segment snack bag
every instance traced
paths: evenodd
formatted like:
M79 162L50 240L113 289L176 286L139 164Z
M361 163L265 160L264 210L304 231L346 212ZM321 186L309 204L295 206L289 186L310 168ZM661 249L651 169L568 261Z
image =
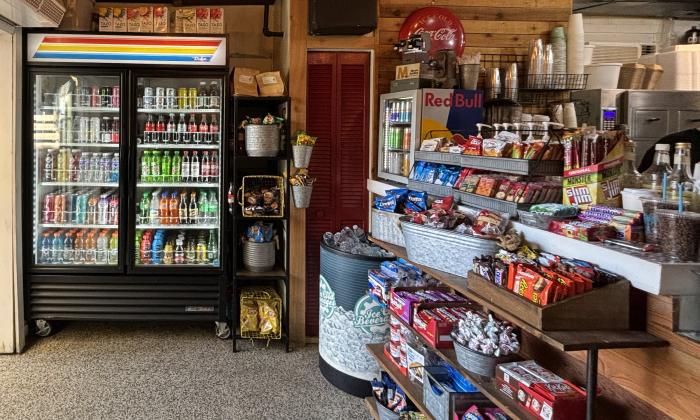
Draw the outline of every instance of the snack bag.
M494 157L503 157L505 153L508 144L506 141L494 139L484 139L483 141L482 150L483 156Z
M488 210L480 211L473 224L473 230L475 234L490 237L495 237L503 234L509 219L507 216Z
M464 154L468 155L481 156L482 154L482 145L483 139L475 136L470 136L464 146L465 148Z
M421 212L427 210L427 194L424 192L410 191L407 196L405 207L407 213L416 212Z
M248 332L255 332L259 331L258 318L258 311L254 303L249 301L241 301L240 316L240 325L241 333Z
M278 333L279 329L278 315L277 311L272 303L266 300L257 300L258 305L260 321L260 334L274 334Z
M447 211L451 210L454 204L454 197L452 196L445 196L445 197L437 199L434 200L431 207L433 209L439 209Z

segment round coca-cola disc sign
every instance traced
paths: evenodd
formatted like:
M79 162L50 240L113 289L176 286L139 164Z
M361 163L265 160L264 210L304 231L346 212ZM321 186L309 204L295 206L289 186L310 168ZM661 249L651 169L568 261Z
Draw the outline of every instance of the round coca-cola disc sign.
M428 52L432 56L436 51L450 49L454 50L457 56L461 56L465 43L463 27L460 20L448 8L438 7L427 7L416 10L404 21L399 34L399 39L407 39L412 35L424 32L430 33L431 47Z

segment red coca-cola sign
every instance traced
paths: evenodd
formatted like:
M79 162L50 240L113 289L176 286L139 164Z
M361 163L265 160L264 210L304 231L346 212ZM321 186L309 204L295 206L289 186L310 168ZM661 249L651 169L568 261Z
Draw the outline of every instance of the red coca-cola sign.
M457 56L461 56L464 46L465 40L463 27L460 20L448 8L436 7L427 7L416 10L404 21L399 34L399 39L407 39L412 35L426 32L430 34L431 44L429 54L434 54L437 50L453 49Z

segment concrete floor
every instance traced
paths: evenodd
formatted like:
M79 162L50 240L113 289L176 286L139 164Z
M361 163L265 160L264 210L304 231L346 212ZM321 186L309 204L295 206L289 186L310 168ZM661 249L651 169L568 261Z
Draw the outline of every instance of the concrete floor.
M367 419L369 415L360 399L348 395L334 388L319 374L317 347L309 346L285 353L282 346L251 348L249 344L239 341L242 351L234 354L231 350L231 341L215 339L213 323L174 324L152 323L69 323L52 336L30 343L22 355L0 355L0 419L296 419Z

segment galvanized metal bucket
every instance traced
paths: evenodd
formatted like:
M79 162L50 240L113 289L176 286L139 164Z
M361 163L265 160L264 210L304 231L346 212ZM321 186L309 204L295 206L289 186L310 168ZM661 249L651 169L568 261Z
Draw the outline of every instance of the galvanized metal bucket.
M265 272L270 271L274 268L276 259L277 237L275 237L272 241L259 243L246 240L243 243L243 263L246 270L253 272Z
M294 203L296 208L307 208L310 206L310 202L313 189L313 185L293 185L292 188Z
M274 157L278 155L280 151L280 128L276 125L261 125L249 124L245 126L245 137L246 151L248 156L257 157Z
M372 235L375 239L403 247L405 247L405 241L401 229L399 219L403 216L400 214L387 212L372 208L371 211L371 225Z
M471 269L474 258L483 255L493 255L499 250L496 240L483 239L468 235L412 223L404 217L401 220L401 226L405 240L408 259L415 263L462 277L466 277Z
M311 155L313 150L313 146L303 145L294 145L292 146L294 165L297 168L307 168L309 167Z
M401 417L399 414L389 409L379 402L375 396L375 401L376 407L380 420L397 420Z
M491 377L495 377L495 367L499 364L510 362L516 359L514 356L508 356L498 357L483 355L472 350L455 340L454 341L454 346L457 360L461 367L471 372L482 376Z

